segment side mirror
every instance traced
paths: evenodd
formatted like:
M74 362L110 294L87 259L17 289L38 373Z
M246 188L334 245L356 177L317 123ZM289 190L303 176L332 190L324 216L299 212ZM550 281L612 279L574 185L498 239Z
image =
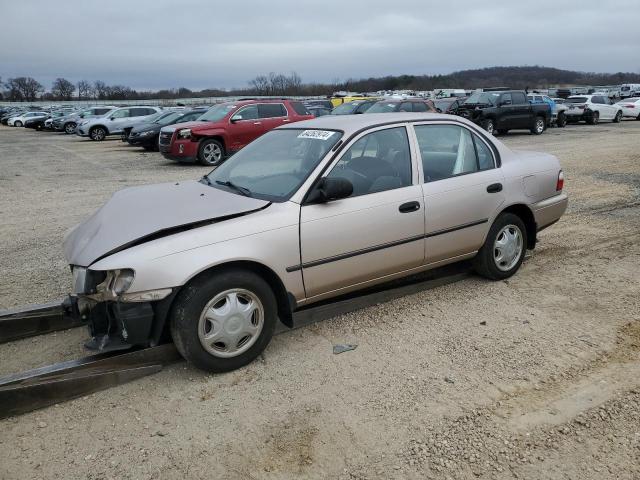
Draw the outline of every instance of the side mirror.
M239 121L243 120L243 119L242 115L235 115L230 118L231 123L235 123Z
M308 199L309 203L324 203L330 201L337 200L349 197L353 192L353 184L347 179L339 177L325 177L318 183Z
M110 119L111 121L115 120L116 117L112 117L114 116L110 117Z

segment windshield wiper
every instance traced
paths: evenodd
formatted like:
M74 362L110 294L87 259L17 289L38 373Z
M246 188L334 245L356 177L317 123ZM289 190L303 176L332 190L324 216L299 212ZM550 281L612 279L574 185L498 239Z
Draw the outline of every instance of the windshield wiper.
M225 181L217 180L215 182L220 185L224 186L229 187L243 195L246 196L250 197L251 196L251 192L248 188L237 185L229 180ZM206 179L210 182L208 178Z
M210 186L212 186L211 180L208 177L208 175L203 175L200 180L201 183L205 183Z

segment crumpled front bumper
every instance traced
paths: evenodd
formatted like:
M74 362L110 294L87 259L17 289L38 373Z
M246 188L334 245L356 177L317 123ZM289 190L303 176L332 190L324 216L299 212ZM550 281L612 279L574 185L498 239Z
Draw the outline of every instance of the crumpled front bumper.
M131 302L123 301L119 298L101 299L100 295L90 294L71 294L66 301L72 305L71 312L81 321L87 324L90 338L85 344L87 349L102 352L127 349L137 346L147 347L159 344L164 337L165 325L171 304L178 290L174 289L170 294L161 300L153 301L137 301Z

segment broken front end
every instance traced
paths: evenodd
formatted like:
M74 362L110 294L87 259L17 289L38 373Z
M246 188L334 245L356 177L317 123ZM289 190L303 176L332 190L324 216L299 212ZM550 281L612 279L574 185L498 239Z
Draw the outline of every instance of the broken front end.
M141 292L127 293L136 273L130 269L125 269L106 271L98 271L72 265L74 293L70 295L70 302L74 306L73 310L80 320L87 323L91 339L84 344L89 349L101 352L126 349L136 346L155 346L162 340L165 322L172 300L177 290L169 288Z

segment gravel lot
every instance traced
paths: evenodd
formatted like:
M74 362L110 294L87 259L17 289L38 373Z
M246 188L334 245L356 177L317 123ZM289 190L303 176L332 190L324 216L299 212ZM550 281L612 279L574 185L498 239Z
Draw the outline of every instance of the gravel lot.
M210 376L180 363L152 377L20 417L0 421L0 479L57 478L110 479L184 478L267 479L306 478L391 479L640 479L640 121L551 129L540 137L514 133L502 138L512 148L539 150L557 155L563 164L571 207L561 221L540 235L541 242L516 276L502 283L474 277L276 336L260 360L236 372ZM66 135L4 127L0 129L0 309L64 297L71 284L60 246L63 234L123 186L195 178L209 169L166 162L158 153L144 153L114 140L97 143ZM0 375L82 355L83 328L0 345ZM356 350L333 356L333 343L356 343Z

